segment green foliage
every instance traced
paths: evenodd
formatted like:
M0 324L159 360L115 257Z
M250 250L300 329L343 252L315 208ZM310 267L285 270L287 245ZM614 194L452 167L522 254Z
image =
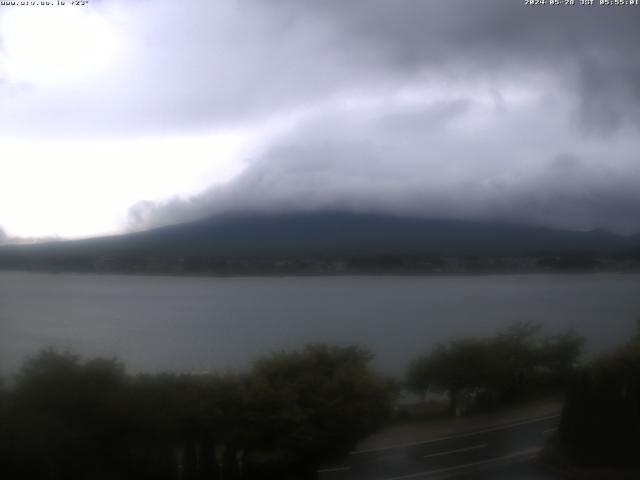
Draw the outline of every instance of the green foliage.
M527 392L527 388L535 379L536 369L541 368L545 360L543 349L538 335L540 330L539 326L524 322L526 323L517 323L508 328L505 332L500 334L491 342L492 352L494 356L494 368L492 379L492 386L502 400L509 401L518 399Z
M215 456L216 448L222 445L229 446L244 445L249 427L243 423L244 409L247 403L245 398L246 380L243 376L210 374L194 375L159 374L155 375L141 375L130 380L126 399L130 410L132 428L129 434L129 441L133 464L145 466L145 474L150 478L162 478L178 468L178 463L182 464L184 474L194 478L220 473ZM178 462L178 456L184 457Z
M583 465L603 467L640 467L640 323L638 332L629 342L612 354L602 356L584 367L575 375L567 396L561 422L560 439L572 460Z
M486 374L491 357L488 353L487 342L478 339L471 338L449 342L448 346L441 345L437 346L428 358L428 368L431 372L434 388L438 390L446 391L449 395L451 413L458 413L459 397L463 391L473 392L483 387L486 382Z
M486 405L515 401L541 389L561 386L572 370L582 351L583 339L570 331L554 337L539 337L540 327L529 323L518 323L492 338L469 338L452 341L445 345L437 345L430 354L418 358L411 363L407 371L406 384L412 392L423 394L428 388L449 394L451 413L459 413L461 398L471 399L472 408L482 402Z
M422 356L413 360L408 366L405 383L408 390L413 393L420 396L423 402L434 380L433 379L434 375L432 371L433 362L431 362L427 356Z
M56 479L70 480L111 478L144 480L219 478L304 478L322 461L332 454L345 453L358 440L378 427L389 413L392 397L389 383L369 369L370 353L355 347L333 347L325 345L313 345L300 350L275 354L258 360L250 372L243 375L180 375L170 374L127 376L118 361L98 359L85 361L71 354L48 350L26 361L16 376L14 385L7 391L0 390L0 461L9 478Z
M554 378L555 382L565 384L575 369L577 360L580 356L584 346L584 338L580 336L573 330L570 330L554 337L545 337L540 350L541 364Z
M8 400L3 379L0 377L0 465L8 465L9 459L7 455L10 441L8 427L9 420L8 407Z
M391 390L385 379L372 372L368 366L371 356L368 352L356 347L332 347L325 345L311 345L301 350L278 353L261 359L255 363L249 383L251 403L249 410L255 415L250 422L263 437L256 439L261 445L269 445L268 453L276 456L280 452L286 452L290 462L300 465L313 465L326 459L328 455L346 451L354 446L356 441L377 429L390 413Z
M121 426L125 415L123 397L125 382L124 370L118 362L107 360L94 360L83 363L74 355L48 350L27 361L17 375L8 408L11 438L16 455L13 460L32 476L47 476L51 478L76 478L82 473L104 471L120 463L122 453L120 449L122 434Z

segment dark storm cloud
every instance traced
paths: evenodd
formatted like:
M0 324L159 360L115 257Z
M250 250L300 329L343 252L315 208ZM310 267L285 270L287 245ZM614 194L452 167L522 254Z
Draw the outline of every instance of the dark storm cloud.
M247 159L244 172L225 185L212 187L199 195L153 203L143 200L131 210L130 221L134 229L186 220L222 211L339 208L500 220L575 228L604 227L624 231L640 231L637 206L640 96L640 7L526 6L522 0L362 0L257 0L198 2L104 0L100 6L107 12L120 11L112 20L127 42L125 60L107 76L85 84L50 87L28 86L4 95L8 114L0 118L5 134L67 134L72 124L76 135L103 136L153 135L284 124L255 158Z
M581 97L581 119L590 124L611 125L630 118L637 119L640 94L638 90L640 17L634 9L595 7L525 7L521 1L406 1L370 0L366 2L278 0L274 2L250 1L195 2L184 4L169 1L125 3L119 0L100 3L107 14L114 5L135 14L135 21L124 21L114 14L112 22L122 33L127 51L126 62L108 76L85 85L70 85L44 91L37 89L16 93L21 99L21 111L11 109L12 122L4 122L3 128L34 128L49 129L75 122L77 129L103 133L160 132L255 120L340 92L373 88L410 80L413 76L436 75L471 79L540 69L557 74L556 88Z
M339 112L319 117L297 129L262 157L253 162L244 173L226 186L218 187L187 200L177 198L163 204L143 203L133 209L132 224L137 227L163 225L229 211L257 210L262 211L342 209L482 220L493 220L576 229L606 228L624 233L638 232L637 212L640 207L640 168L632 144L616 141L585 140L582 133L562 128L566 119L544 103L523 112L506 109L499 98L494 99L489 120L485 119L486 107L479 101L469 98L417 107L388 109L345 117ZM477 135L469 134L465 122L479 114L492 125ZM506 136L503 130L511 125L524 125ZM537 126L536 120L549 113L549 119ZM536 135L531 135L528 126L535 125Z
M496 178L479 181L469 176L445 183L432 180L427 173L422 177L407 178L407 173L390 168L375 156L381 151L361 146L342 144L338 146L323 144L277 151L229 185L215 188L187 200L175 198L163 203L142 202L132 207L130 219L133 229L151 227L198 219L215 213L250 211L276 212L281 211L312 211L326 209L344 209L352 211L370 211L419 216L498 221L570 229L586 230L601 228L625 234L640 233L637 213L640 209L640 171L630 173L622 169L603 170L602 166L577 164L569 169L551 166L526 179ZM334 164L326 161L326 155L341 163L339 170L329 170ZM360 175L360 169L369 170L368 176ZM301 166L300 157L306 159Z
M631 176L628 172L614 169L600 168L577 164L568 170L564 167L557 169L552 168L539 177L529 182L528 188L514 192L508 205L494 211L497 217L515 220L522 219L534 224L550 225L562 228L570 227L580 229L604 228L624 233L640 233L637 214L640 210L640 193L637 187L640 183L640 173L637 169Z
M393 68L414 71L424 68L450 69L450 73L470 77L492 74L496 68L506 72L522 69L548 69L558 75L554 88L580 94L582 104L581 118L588 126L615 127L621 120L637 120L640 109L640 51L637 47L640 36L640 10L633 7L583 6L563 7L528 7L518 0L490 0L479 2L452 0L446 2L370 0L364 8L361 3L332 0L321 2L300 2L296 0L280 1L299 15L322 15L336 26L346 45L377 51L379 60L383 60Z

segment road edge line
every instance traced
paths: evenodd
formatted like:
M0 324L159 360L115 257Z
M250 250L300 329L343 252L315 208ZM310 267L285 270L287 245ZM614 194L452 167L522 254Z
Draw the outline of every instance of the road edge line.
M349 455L356 455L381 452L396 449L422 445L453 439L462 438L500 430L512 428L517 426L529 424L560 417L560 413L550 415L537 417L508 424L498 425L473 431L450 435L428 440L396 444L390 446L377 448L359 450L355 450L349 453Z

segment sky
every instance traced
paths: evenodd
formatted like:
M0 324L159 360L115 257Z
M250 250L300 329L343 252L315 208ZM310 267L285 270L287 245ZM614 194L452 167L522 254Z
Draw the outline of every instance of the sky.
M640 233L640 6L542 6L527 6L522 0L322 0L92 0L86 5L0 5L0 242L61 237L72 238L126 232L237 211L312 211L326 209L493 221L582 230L602 228L625 234Z

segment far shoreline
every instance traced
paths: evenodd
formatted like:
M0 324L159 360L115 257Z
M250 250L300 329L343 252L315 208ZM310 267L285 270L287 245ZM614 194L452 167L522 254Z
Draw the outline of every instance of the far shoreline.
M177 272L173 271L161 272L129 271L106 271L72 270L20 269L8 269L0 268L0 274L7 273L54 275L118 276L137 277L205 278L215 278L219 279L232 278L369 278L395 277L400 278L418 277L441 278L464 277L515 276L540 276L544 275L563 276L581 276L614 275L618 276L635 275L640 275L640 269L620 270L540 270L516 271L480 271L430 272L359 272L355 271L351 272L254 272L220 273Z

